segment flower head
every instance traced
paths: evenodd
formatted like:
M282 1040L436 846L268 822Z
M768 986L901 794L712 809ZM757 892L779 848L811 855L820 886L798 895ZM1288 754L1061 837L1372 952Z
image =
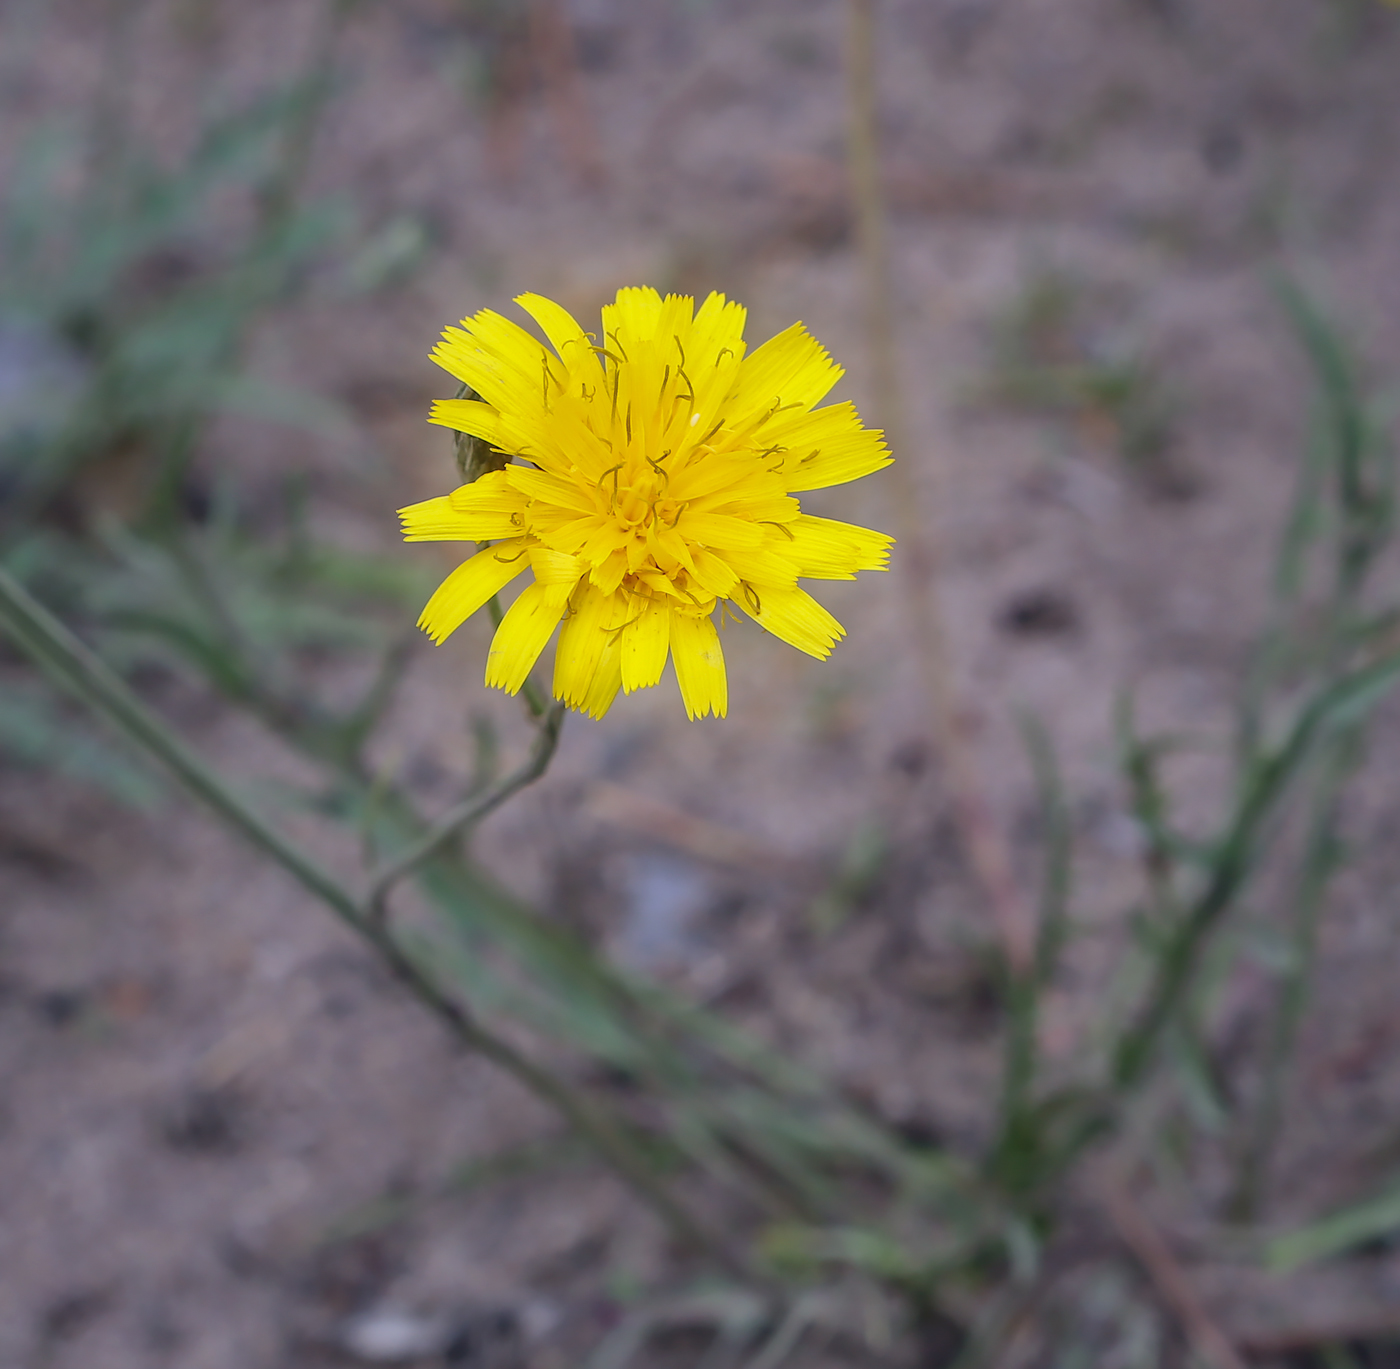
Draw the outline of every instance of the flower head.
M449 494L401 509L406 539L490 542L448 576L423 609L419 624L438 644L520 573L533 575L496 630L486 665L486 684L516 693L562 620L553 678L554 695L571 707L602 717L621 688L628 692L657 683L670 654L689 717L727 712L725 667L713 612L731 605L803 652L824 659L845 629L798 584L799 577L852 580L859 569L885 569L892 538L861 527L804 514L794 493L850 482L890 463L881 433L863 428L851 403L815 408L843 372L799 323L747 355L742 335L746 310L714 293L696 310L692 298L629 287L604 308L601 344L557 304L531 293L516 300L537 322L553 349L489 309L446 330L432 357L478 397L435 401L431 421L481 439L511 461Z

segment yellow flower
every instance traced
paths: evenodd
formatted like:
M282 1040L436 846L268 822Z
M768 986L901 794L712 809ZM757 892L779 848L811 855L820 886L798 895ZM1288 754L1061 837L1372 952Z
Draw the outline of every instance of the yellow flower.
M435 401L431 421L477 437L514 461L446 495L400 510L406 539L491 542L450 574L426 605L418 623L438 644L527 568L534 577L503 617L488 654L486 683L515 694L563 619L555 660L553 694L569 706L601 718L618 693L655 685L671 655L688 716L725 715L728 695L723 656L712 613L730 604L805 653L824 659L845 630L797 582L800 577L852 580L859 569L885 569L892 537L857 526L804 514L794 493L850 482L890 463L881 432L863 428L851 403L815 408L843 372L799 323L746 356L743 307L712 293L696 312L692 298L628 287L604 308L601 346L561 306L533 293L517 298L552 344L552 351L507 318L487 309L445 331L432 357L479 397Z

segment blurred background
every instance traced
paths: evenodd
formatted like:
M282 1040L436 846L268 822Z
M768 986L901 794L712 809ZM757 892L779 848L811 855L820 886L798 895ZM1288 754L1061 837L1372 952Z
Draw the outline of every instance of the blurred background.
M587 328L620 285L741 299L751 346L801 318L848 371L836 392L890 434L905 470L804 498L804 508L897 533L894 573L818 587L850 636L821 664L743 624L726 628L730 717L687 724L671 674L597 721L569 716L551 772L402 891L399 926L464 1001L615 1118L666 1182L731 1243L730 1268L679 1238L537 1096L449 1035L316 900L0 637L0 1364L31 1367L743 1365L1374 1366L1400 1363L1400 931L1394 903L1398 801L1390 445L1400 371L1400 10L1372 0L2 0L0 20L0 564L106 660L142 701L349 888L450 805L517 765L533 735L519 702L484 690L485 614L434 650L412 623L460 548L400 545L394 509L456 484L451 437L424 416L457 386L426 359L443 326L530 289L563 302ZM1016 927L1035 925L1035 965L1017 960Z

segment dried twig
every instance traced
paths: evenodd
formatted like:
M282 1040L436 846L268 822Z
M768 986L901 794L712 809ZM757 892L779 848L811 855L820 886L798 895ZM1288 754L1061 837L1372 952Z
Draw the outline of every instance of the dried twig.
M922 517L913 459L907 454L892 467L900 525L897 529L913 635L939 750L949 771L958 831L997 928L1007 962L1017 976L1030 973L1034 957L1034 931L1029 910L1016 884L1005 843L988 803L977 762L966 734L950 644L939 595L942 556L934 520ZM851 189L864 268L876 410L894 448L906 431L896 343L885 201L878 153L874 43L874 0L848 0L848 153ZM942 473L936 460L927 462L937 508Z
M1128 1193L1125 1180L1119 1179L1108 1182L1104 1191L1105 1208L1119 1237L1140 1264L1165 1304L1180 1323L1196 1353L1213 1369L1246 1369L1245 1362L1229 1339L1207 1312L1186 1274L1157 1229Z

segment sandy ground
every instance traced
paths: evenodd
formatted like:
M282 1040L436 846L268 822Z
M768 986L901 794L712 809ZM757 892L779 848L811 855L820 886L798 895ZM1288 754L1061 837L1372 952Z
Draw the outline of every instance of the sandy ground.
M1304 427L1304 374L1261 273L1282 260L1320 290L1383 368L1400 353L1400 190L1395 179L1400 19L1356 5L1230 0L902 0L882 6L882 94L909 429L901 455L943 473L925 510L946 544L945 594L980 757L1021 868L1035 866L1034 801L1012 710L1028 706L1048 722L1062 752L1085 865L1074 978L1051 1020L1052 1045L1071 1052L1086 1010L1073 988L1094 982L1138 875L1111 750L1114 699L1133 685L1144 725L1220 729L1265 595L1270 549ZM456 1319L459 1365L562 1365L668 1264L662 1236L617 1185L567 1148L527 1176L453 1186L469 1162L556 1133L550 1118L482 1062L458 1054L314 904L185 804L127 813L47 778L7 771L0 796L0 1365L207 1368L353 1363L328 1343L366 1309L401 1307ZM260 480L292 461L308 463L326 524L376 547L393 541L392 507L443 489L451 471L445 436L422 422L423 402L446 385L424 358L442 324L531 288L589 313L621 283L728 292L748 302L755 339L801 316L850 371L837 396L870 400L860 283L842 185L841 4L583 0L573 7L591 136L568 136L538 98L493 125L462 93L469 46L451 5L408 1L364 11L346 35L348 81L313 157L313 191L347 194L373 219L417 215L436 236L421 274L391 297L307 304L268 330L259 365L349 403L387 462L381 477L345 481L332 443L310 449L268 431L219 430L213 451ZM554 772L479 834L478 854L504 882L630 956L743 989L733 1011L831 1073L890 1118L970 1139L985 1125L996 1021L975 981L987 931L954 850L893 576L823 590L850 637L820 666L744 627L727 632L732 712L727 722L686 725L670 679L595 723L571 717ZM1347 821L1364 858L1339 885L1275 1218L1317 1211L1393 1152L1396 1130L1393 712ZM1175 398L1164 470L1132 471L1095 427L970 401L992 353L992 328L1035 276L1053 268L1081 281L1097 343L1138 353ZM319 10L303 4L206 7L217 22L190 30L186 5L149 5L140 23L135 118L171 144L205 73L240 89L295 69ZM486 628L474 623L415 666L385 748L450 769L466 761L465 714L488 712L511 748L525 744L515 708L478 685ZM55 4L5 93L7 120L36 120L91 91L102 56L97 23L81 6ZM810 901L856 830L879 830L890 852L884 877L835 933L813 931ZM181 720L203 748L247 776L289 764L251 725L187 700ZM1327 1318L1400 1303L1400 1264L1390 1255L1312 1293ZM650 801L743 836L741 854L721 864L647 836ZM1226 1271L1218 1279L1220 1315L1251 1334L1300 1308ZM814 500L815 511L888 525L890 490L878 480ZM1189 811L1209 812L1219 770L1187 758L1176 773ZM349 858L340 838L294 819L329 861ZM1261 990L1240 984L1243 1019Z

